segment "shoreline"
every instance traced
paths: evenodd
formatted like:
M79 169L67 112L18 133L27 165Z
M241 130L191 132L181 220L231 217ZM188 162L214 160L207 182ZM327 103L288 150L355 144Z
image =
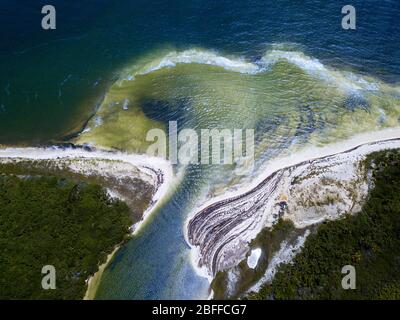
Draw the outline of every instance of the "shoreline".
M52 160L56 161L62 159L109 160L114 161L118 161L132 165L145 174L154 178L156 191L152 198L151 204L144 212L140 221L132 225L132 234L135 234L142 229L143 224L154 212L160 202L165 200L176 180L171 163L168 161L160 158L117 151L111 151L92 149L88 149L84 147L72 145L67 147L54 146L42 147L25 147L27 148L12 147L0 148L0 158L11 159L40 160Z
M87 284L87 287L83 300L94 300L97 290L101 280L102 275L104 271L110 262L122 245L117 245L111 253L107 255L106 261L103 264L99 265L98 271L91 276L86 280Z
M150 204L143 213L141 219L131 226L131 232L127 235L131 238L141 230L149 219L159 208L160 203L166 200L173 190L177 183L177 178L173 172L173 168L170 162L160 158L121 152L92 149L73 145L65 147L56 146L38 147L28 147L24 148L16 147L10 147L0 148L0 159L48 160L53 160L56 162L62 159L108 160L115 161L120 161L124 163L129 163L148 176L153 177L155 190ZM94 299L96 291L102 275L105 269L116 253L123 244L120 244L108 255L106 261L100 265L98 271L87 279L88 286L83 300Z
M250 184L234 191L208 200L188 214L184 222L184 238L191 248L190 257L192 267L199 276L207 278L210 284L214 277L209 272L205 266L199 267L199 262L202 257L198 246L192 245L189 239L189 223L200 212L220 202L227 201L233 198L243 196L243 194L251 192L275 173L280 170L300 165L305 162L347 153L362 147L369 147L365 155L375 151L392 148L388 145L400 138L400 128L390 128L375 132L359 134L349 139L331 144L323 147L308 147L289 156L274 159L263 165L263 173ZM0 148L0 158L43 160L54 160L66 158L115 160L129 163L146 172L156 176L158 183L150 205L144 212L141 220L132 226L131 237L139 232L154 213L158 210L160 205L175 189L177 178L173 171L172 165L166 160L145 155L130 154L125 152L100 150L95 148L91 149L86 147L72 145L72 147L63 147L57 146L17 148L10 147ZM107 257L105 263L101 264L98 271L88 279L88 287L84 298L89 299L94 296L104 270L122 245L118 245ZM254 239L258 232L252 235ZM212 289L209 296L212 297ZM311 223L318 223L317 220Z
M363 155L385 149L391 149L400 147L399 143L400 133L400 128L391 128L375 132L360 134L349 139L322 147L308 147L299 152L286 157L278 158L270 161L263 166L264 174L250 184L232 192L210 199L192 211L187 217L184 224L185 239L191 248L191 262L193 267L199 275L212 280L214 277L202 259L204 259L199 246L192 243L191 239L193 236L190 231L190 226L194 219L203 212L207 217L207 211L211 212L214 210L219 210L218 206L222 207L243 197L250 196L269 181L266 180L277 180L271 182L277 184L284 180L283 176L276 177L279 171L286 170L293 167L298 167L305 163L346 154L350 153L355 150L365 149ZM243 237L242 241L247 243L259 233L257 230L266 226L266 221L264 218L253 231ZM320 222L319 220L308 220L305 224L314 224ZM213 257L214 265L216 257ZM272 195L268 200L270 203ZM199 267L199 262L203 263Z

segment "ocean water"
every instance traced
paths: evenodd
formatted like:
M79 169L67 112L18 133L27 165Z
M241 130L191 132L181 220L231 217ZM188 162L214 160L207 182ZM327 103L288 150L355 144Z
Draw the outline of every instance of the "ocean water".
M396 1L352 1L357 11L357 30L342 30L341 25L341 8L347 2L337 1L120 1L52 1L57 11L57 30L43 31L40 27L42 1L14 1L2 0L0 7L5 14L2 20L4 26L0 31L0 144L39 144L62 139L84 128L74 142L94 144L104 148L114 147L132 152L142 152L146 149L145 134L150 128L166 128L169 120L178 121L179 128L255 128L256 169L245 177L238 177L232 174L235 168L222 166L191 166L185 169L183 181L140 233L118 252L105 272L97 294L98 299L207 298L208 281L196 273L190 262L190 249L184 238L184 222L188 214L206 199L252 179L266 160L301 149L308 144L325 145L356 134L399 125L400 109L400 3Z

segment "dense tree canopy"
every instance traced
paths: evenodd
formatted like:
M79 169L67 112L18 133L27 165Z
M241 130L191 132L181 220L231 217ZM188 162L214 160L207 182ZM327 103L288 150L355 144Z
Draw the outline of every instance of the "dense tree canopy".
M115 245L121 243L126 237L131 221L128 207L122 202L109 197L106 191L97 185L73 182L55 177L19 177L12 175L0 175L0 299L82 299L86 289L85 279L97 271L100 262L104 262L108 253L112 251ZM56 270L56 290L43 290L41 284L43 275L41 273L43 265L53 265Z
M272 283L264 286L259 293L250 294L250 298L259 299L400 299L400 151L384 151L372 154L367 158L365 164L372 171L374 186L361 212L353 216L348 216L338 221L327 222L319 226L316 233L309 236L301 253L294 258L293 263L281 266ZM344 290L341 285L341 281L344 276L341 272L343 265L354 265L356 272L356 290Z

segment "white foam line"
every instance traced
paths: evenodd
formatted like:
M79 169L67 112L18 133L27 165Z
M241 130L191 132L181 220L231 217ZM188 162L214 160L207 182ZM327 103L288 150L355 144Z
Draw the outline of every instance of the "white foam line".
M156 58L140 67L134 72L130 71L124 80L134 81L137 75L145 75L166 68L173 68L180 64L196 64L217 66L229 71L247 74L257 74L265 71L279 61L284 60L293 65L298 67L307 73L322 80L333 83L337 87L347 92L354 93L360 90L375 91L379 90L379 82L371 82L356 74L349 72L341 72L327 67L317 59L306 55L300 51L288 51L276 49L268 50L260 60L255 63L248 61L241 57L226 57L211 50L201 49L189 49L187 50L170 52L160 58Z
M174 67L178 64L198 64L218 66L230 71L253 74L257 73L261 71L260 67L254 63L248 62L240 58L228 58L220 55L210 50L189 49L179 52L171 52L160 59L156 59L151 62L134 74L137 75L144 75L161 69ZM134 76L130 76L127 80L133 80Z
M152 201L152 205L147 209L138 223L134 225L133 234L137 233L141 228L146 219L156 210L158 203L164 200L169 193L171 185L175 184L175 178L171 163L163 159L144 155L131 154L120 152L108 152L99 150L91 151L87 151L83 149L75 149L55 147L39 148L30 147L26 148L10 148L0 149L0 158L19 158L35 160L43 160L73 158L95 159L104 160L110 160L126 162L131 164L147 174L154 175L154 171L163 173L163 181L153 196Z
M313 76L328 82L334 83L336 86L345 91L356 92L360 90L364 90L375 91L379 90L379 86L378 82L372 83L361 77L350 72L347 73L329 69L322 63L318 59L308 56L301 52L297 51L271 50L266 53L262 59L262 61L266 66L275 64L278 60L284 60L296 66Z

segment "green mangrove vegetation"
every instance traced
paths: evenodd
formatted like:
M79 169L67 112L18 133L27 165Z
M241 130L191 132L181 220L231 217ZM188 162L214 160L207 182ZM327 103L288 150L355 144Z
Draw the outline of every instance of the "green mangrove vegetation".
M279 250L281 242L285 240L290 243L296 240L298 236L303 234L304 230L296 229L291 221L281 220L272 228L266 228L260 232L256 238L250 243L250 248L263 248L263 251L260 257L256 268L254 269L249 268L247 264L247 258L240 262L239 265L231 269L218 272L211 283L211 287L214 293L213 299L217 300L226 299L237 299L261 278L267 270L268 264L272 258L273 254ZM229 273L233 271L238 279L235 287L228 290L229 284Z
M400 231L400 150L377 152L369 155L365 161L366 167L372 175L373 188L361 212L355 215L348 215L340 220L323 223L308 237L302 250L293 260L291 264L285 264L280 266L272 282L264 285L258 293L252 293L246 298L255 299L400 299ZM343 265L354 265L356 272L356 289L343 290L341 283L344 276L341 272Z
M119 200L110 197L105 189L96 184L79 182L52 176L25 176L2 173L0 179L0 299L83 299L86 289L86 280L98 270L99 264L103 263L109 253L113 251L114 247L127 239L131 222L130 211L127 205ZM41 284L43 276L41 272L44 265L54 265L56 272L56 289L43 290Z

